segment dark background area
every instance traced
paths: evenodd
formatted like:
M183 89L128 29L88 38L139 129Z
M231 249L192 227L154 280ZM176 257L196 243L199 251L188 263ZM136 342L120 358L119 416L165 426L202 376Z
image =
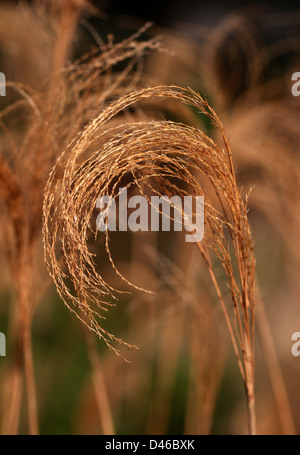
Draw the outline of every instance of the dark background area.
M127 15L148 21L152 21L156 24L161 26L172 27L176 26L180 22L189 22L194 24L201 23L212 25L228 13L257 8L260 12L270 12L274 13L279 12L296 10L298 2L292 1L286 2L282 1L235 1L231 0L223 1L203 2L194 0L184 1L167 1L135 2L129 2L109 0L101 1L94 0L93 4L113 17L120 15Z

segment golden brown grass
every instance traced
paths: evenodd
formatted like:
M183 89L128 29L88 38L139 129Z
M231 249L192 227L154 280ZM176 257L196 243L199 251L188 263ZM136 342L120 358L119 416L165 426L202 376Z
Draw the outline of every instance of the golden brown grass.
M134 278L120 272L109 247L116 236L95 233L94 218L95 203L100 195L109 194L118 199L118 187L125 186L148 197L152 194L205 195L205 237L197 246L211 279L223 311L246 390L250 433L255 434L254 365L254 261L251 234L247 217L248 201L244 201L236 182L255 186L248 207L264 213L280 234L287 248L288 260L299 261L298 235L299 219L298 100L287 100L286 92L289 87L284 78L264 82L262 76L272 58L299 44L298 38L278 42L266 47L253 22L238 14L230 17L214 30L200 29L201 46L185 44L182 38L170 42L177 55L161 53L150 61L147 78L142 68L143 56L150 50L161 48L159 39L140 40L140 35L147 29L148 24L127 40L116 44L111 37L106 44L91 30L98 44L82 57L70 63L76 29L82 13L90 8L86 1L65 0L49 2L35 2L34 8L23 6L17 10L2 6L0 36L4 49L4 71L10 67L11 57L16 62L7 84L7 104L0 113L2 133L0 147L1 241L12 274L15 291L9 328L14 352L5 382L2 433L18 433L24 377L26 389L29 430L32 434L39 431L31 340L31 325L36 308L49 283L42 270L41 228L44 210L44 246L48 267L60 295L71 310L116 353L124 357L122 346L135 347L105 329L105 321L110 305L117 304L119 294L131 288L143 290ZM187 301L193 317L188 331L193 368L197 377L198 432L209 433L223 358L214 359L217 350L210 332L216 322L211 300L203 291L200 300L187 276L183 285L175 284L176 306L185 318ZM258 325L283 432L294 432L293 420L268 321L258 310ZM102 368L96 350L92 333L85 333L102 433L111 435L115 430ZM208 104L193 90L172 86L143 87L149 83L149 73L156 81L197 84L198 70L224 124ZM186 328L181 324L171 363L173 374L176 369L181 341L186 335ZM226 76L226 62L235 62L241 55L246 62L241 74L233 73ZM104 262L109 262L119 282L124 280L120 290L102 274ZM199 129L199 117L192 112L191 106L212 123L211 138ZM95 255L94 234L106 244L106 259ZM190 126L161 119L159 107ZM162 365L169 348L162 345L158 362ZM149 413L148 430L154 427L155 410ZM164 409L161 428L167 428L168 409ZM157 302L171 298L159 293L152 297ZM220 273L220 263L226 278L227 290ZM114 66L121 63L123 70L115 73ZM204 340L208 343L204 352L200 347ZM230 135L230 148L223 124ZM50 172L44 199L43 191ZM191 391L190 403L194 405Z
M29 430L33 434L38 433L38 417L30 333L33 316L40 298L48 285L45 273L40 273L42 264L41 233L43 191L48 175L56 160L66 146L99 111L106 99L120 93L125 93L139 83L141 73L137 65L146 50L159 48L159 40L154 39L147 41L136 40L148 25L131 37L118 44L109 43L94 47L90 52L73 63L69 63L75 29L82 12L90 7L86 1L65 0L67 1L36 2L33 8L25 4L16 9L4 5L1 19L12 24L12 28L4 27L0 30L7 49L13 48L19 66L24 63L26 71L18 67L16 77L23 76L23 82L10 82L8 72L8 104L0 113L1 128L0 189L2 198L3 228L1 233L16 292L16 304L13 308L11 333L18 339L12 342L15 349L11 369L7 374L8 396L20 398L7 403L8 408L4 410L3 432L15 434L18 430L21 400L22 381L10 379L24 375L26 388ZM25 43L33 51L30 71L27 67L28 62L21 58ZM112 74L112 67L120 62L125 63L122 74Z
M200 179L195 173L200 173L208 180L215 194L213 202L206 197L205 212L205 242L197 246L206 263L223 309L247 394L250 432L255 434L254 383L254 259L246 206L241 197L236 182L230 148L221 122L209 105L196 93L188 89L161 86L133 92L119 99L104 110L69 146L60 158L51 174L46 188L44 206L44 244L49 271L61 296L70 309L85 323L84 315L88 318L88 327L102 338L109 347L119 354L112 341L131 346L105 330L99 320L111 303L104 297L113 298L116 291L112 285L107 283L97 271L93 255L88 248L88 233L92 228L91 219L97 199L102 195L111 194L115 199L118 195L118 186L122 178L129 175L133 182L146 197L141 182L157 194L204 195ZM222 147L218 146L200 130L172 122L162 121L141 122L110 127L109 120L134 103L156 98L161 99L169 98L192 106L209 118L221 135ZM216 254L225 271L232 298L232 311L226 307L213 267L209 253L210 249ZM110 254L108 230L106 232L106 252L116 273L120 275ZM98 144L95 151L87 155L89 146ZM180 188L179 181L187 186L187 191ZM64 260L64 268L59 257L61 253ZM233 252L230 252L228 242L232 244ZM229 233L230 240L225 236L225 232ZM175 184L169 179L177 179ZM127 278L122 278L129 284Z
M289 277L285 284L286 301L289 302L291 290L291 281L298 281L298 270L299 188L299 161L298 156L299 130L298 126L299 110L298 99L291 95L291 76L299 66L299 31L295 25L300 17L298 12L272 14L250 8L249 10L236 12L224 18L217 27L199 29L188 26L185 31L191 41L185 45L186 50L179 49L179 56L181 60L181 74L185 73L184 79L189 80L193 87L200 87L212 100L217 111L221 116L226 129L230 134L230 142L237 171L237 181L247 189L253 185L249 207L254 220L263 216L266 223L277 232L285 248L284 262L280 269ZM269 377L282 430L286 434L295 433L295 426L283 377L270 331L270 325L263 308L257 313L258 329L260 333L261 347L269 373ZM169 60L167 70L163 75L165 81L172 80L172 75L176 70L178 59ZM170 48L176 51L176 40L173 40L173 49L171 40ZM153 67L156 71L155 62L160 58L153 56ZM261 223L260 229L267 228ZM268 40L272 32L272 41ZM264 305L260 297L260 306ZM298 313L295 307L295 318Z

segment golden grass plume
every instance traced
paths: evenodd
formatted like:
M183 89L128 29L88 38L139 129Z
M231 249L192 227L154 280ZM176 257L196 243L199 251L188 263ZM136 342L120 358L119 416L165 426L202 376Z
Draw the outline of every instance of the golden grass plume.
M105 194L118 198L118 186L124 177L130 176L131 181L127 186L135 185L146 198L145 186L159 195L205 195L205 231L204 242L196 244L208 268L224 312L241 373L246 387L248 403L250 431L255 434L254 387L254 257L246 204L242 199L237 186L230 148L221 121L213 110L201 96L190 89L175 87L159 86L132 92L120 98L104 109L66 149L51 172L46 188L43 210L44 218L44 249L49 271L61 297L70 309L115 352L120 355L119 350L112 345L112 341L131 346L114 335L107 332L98 320L104 317L103 312L115 297L117 290L103 279L96 267L94 255L89 249L88 238L91 231L98 235L91 222L97 199ZM111 125L109 121L136 103L154 99L171 99L193 107L208 118L220 133L223 144L219 146L199 129L168 121L145 121L123 124ZM209 251L216 255L225 271L233 305L227 307L215 275ZM210 199L202 192L201 177L208 181L214 194ZM117 274L122 276L115 265L110 251L108 230L105 237L107 255ZM127 277L122 278L129 284Z

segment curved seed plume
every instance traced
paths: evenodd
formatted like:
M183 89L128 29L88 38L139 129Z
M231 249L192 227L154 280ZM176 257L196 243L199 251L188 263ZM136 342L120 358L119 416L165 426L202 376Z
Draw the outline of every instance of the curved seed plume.
M126 186L134 185L149 201L147 189L159 195L178 195L205 196L205 239L197 245L207 265L224 312L247 392L251 432L255 433L254 400L254 361L253 357L254 335L254 258L246 205L241 198L236 182L230 149L221 121L206 101L190 89L175 87L160 86L130 93L114 102L101 113L64 152L51 173L46 187L43 210L44 218L44 249L49 271L60 295L70 310L103 339L110 348L119 353L111 344L113 340L127 344L110 334L98 323L109 303L106 296L114 298L115 289L97 272L94 256L88 249L88 234L92 231L91 220L97 199L105 194L118 198L118 187L125 176L131 176L131 182ZM172 99L191 106L206 116L221 134L222 142L220 147L199 129L168 121L144 121L127 124L109 123L120 113L137 102L149 100ZM214 252L224 269L234 305L227 306L222 295L210 256L210 251ZM120 275L113 261L109 246L109 232L105 232L106 251L115 271ZM203 180L211 189L204 194ZM60 260L61 254L64 262L64 268Z

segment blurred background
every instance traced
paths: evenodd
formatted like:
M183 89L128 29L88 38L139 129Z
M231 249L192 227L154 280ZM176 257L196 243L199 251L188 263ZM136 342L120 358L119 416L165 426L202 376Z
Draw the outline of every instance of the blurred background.
M161 48L149 48L135 61L140 85L173 84L191 88L205 96L222 120L229 138L239 185L244 196L253 188L249 199L249 218L254 240L258 289L264 304L257 314L256 371L257 428L259 434L292 434L300 432L300 358L292 356L292 333L300 331L299 274L300 248L300 157L299 98L292 95L292 75L300 69L300 8L291 2L186 2L172 1L134 4L112 1L92 2L93 7L79 15L68 55L68 62L74 61L96 46L112 45L128 38L148 22L153 23L136 41L160 39ZM222 313L208 274L196 251L173 232L117 234L112 237L112 251L120 271L136 285L155 291L153 295L135 291L120 296L116 306L111 308L104 323L105 329L140 349L122 352L131 363L126 363L106 347L103 342L87 336L82 325L61 302L44 264L40 226L36 238L35 288L31 330L39 430L40 434L247 434L247 412L243 386ZM25 86L38 91L43 91L43 75L48 72L48 55L52 55L47 17L28 13L38 2L0 2L0 69L9 81L19 82L19 93ZM16 366L22 363L18 356L16 285L7 255L6 209L1 201L2 214L0 296L0 330L7 336L7 354L0 358L0 412L2 433L29 431L25 386ZM28 138L19 157L17 148L25 127L8 108L20 98L7 86L7 96L0 98L1 152L13 170L23 173L25 168L19 164L31 143ZM215 135L211 126L195 113L175 110L163 105L153 116L198 124L209 135ZM119 282L108 260L101 263L101 274L114 286L127 286ZM9 141L3 131L8 129L16 136L17 151L12 153ZM124 62L118 61L111 70L115 75L124 70ZM226 283L220 268L216 274L226 290ZM10 415L7 411L19 401L19 410ZM11 385L16 384L12 396ZM29 191L24 183L23 192Z

